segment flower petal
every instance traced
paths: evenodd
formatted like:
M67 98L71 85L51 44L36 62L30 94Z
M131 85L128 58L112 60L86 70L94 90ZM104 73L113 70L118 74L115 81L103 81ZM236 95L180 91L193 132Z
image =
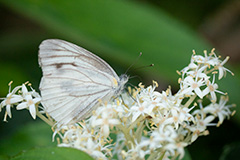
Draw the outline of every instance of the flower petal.
M195 88L194 90L197 95L202 99L203 98L203 94L201 90L199 88Z
M36 108L34 104L33 104L29 106L29 110L31 115L33 118L34 119L36 119Z
M7 105L6 108L7 113L10 118L12 117L11 110L11 105Z
M25 85L26 84L22 84L22 93L24 94L28 93L28 91Z
M19 104L18 104L16 108L18 110L24 109L28 107L27 104L27 102L23 102Z

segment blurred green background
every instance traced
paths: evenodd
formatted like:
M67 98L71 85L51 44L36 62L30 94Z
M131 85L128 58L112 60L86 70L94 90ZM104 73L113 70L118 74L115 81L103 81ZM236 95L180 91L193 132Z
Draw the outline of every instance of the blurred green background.
M103 58L116 70L119 75L124 72L137 58L140 52L144 53L128 74L139 77L129 81L135 85L141 81L148 86L152 80L157 80L160 85L159 90L166 89L170 84L174 91L178 90L176 70L180 70L188 64L193 50L201 54L204 49L216 48L216 53L225 58L228 54L231 58L226 66L236 74L233 78L229 73L226 79L222 80L219 90L229 92L230 102L237 104L239 109L240 78L239 74L240 46L240 1L234 0L181 0L133 0L129 1L99 0L86 1L76 0L18 0L0 0L0 75L0 97L5 97L8 92L8 82L14 80L13 87L21 84L26 81L30 81L35 89L38 89L41 76L41 71L38 64L38 47L42 40L53 38L63 39L72 42L89 50ZM15 155L21 151L29 149L35 146L55 146L56 144L51 142L51 129L41 121L35 122L27 111L13 111L13 119L8 119L8 123L0 122L0 158L7 159L7 155ZM238 159L239 144L240 119L238 110L235 116L218 128L214 127L209 128L211 135L199 139L187 148L193 160ZM154 67L135 70L133 69L154 63ZM3 119L4 112L0 112L0 119Z

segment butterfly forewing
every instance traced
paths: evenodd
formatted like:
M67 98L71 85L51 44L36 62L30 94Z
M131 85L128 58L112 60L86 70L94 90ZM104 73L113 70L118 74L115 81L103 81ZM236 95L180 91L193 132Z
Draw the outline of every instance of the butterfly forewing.
M93 67L114 77L118 77L114 70L103 60L99 57L92 53L76 45L62 40L54 39L50 39L42 42L39 48L40 48L39 55L39 60L40 66L50 64L58 64L59 68L61 66L61 62L75 65L75 63L80 63L81 66L86 66L90 65ZM46 64L40 64L44 62Z
M103 100L107 100L112 97L114 93L113 86L117 84L114 83L119 80L119 78L112 68L107 63L97 56L86 50L71 43L61 40L46 40L41 43L39 53L39 63L42 68L43 76L40 85L42 99L42 103L47 112L60 124L66 124L78 121L88 116L97 104L99 99Z

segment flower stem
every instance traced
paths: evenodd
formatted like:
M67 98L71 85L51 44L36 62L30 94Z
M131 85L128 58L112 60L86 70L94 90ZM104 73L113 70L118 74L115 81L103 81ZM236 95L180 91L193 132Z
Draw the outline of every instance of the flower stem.
M198 95L194 94L196 95L191 96L189 100L184 104L184 107L189 107L190 105L196 97Z
M145 118L145 116L141 116L133 122L128 128L128 130L132 130L130 129L134 128L135 125L139 122L143 121Z
M118 125L115 127L117 127L121 130L125 137L127 144L128 148L131 149L133 144L135 146L134 138L130 136L130 135L129 131L131 130L129 130L122 125Z
M49 125L52 126L54 125L54 122L51 121L44 116L39 112L38 107L37 107L36 111L36 115L45 122Z
M138 144L140 141L142 136L142 132L145 126L142 124L144 124L144 120L143 122L142 120L137 128L136 133L135 131L135 136L137 140Z
M160 151L161 153L161 148L157 149L156 149L154 153L151 153L147 160L155 160L157 157L157 153L158 155ZM163 151L161 155L158 159L158 160L162 160L165 154L165 150L164 153Z

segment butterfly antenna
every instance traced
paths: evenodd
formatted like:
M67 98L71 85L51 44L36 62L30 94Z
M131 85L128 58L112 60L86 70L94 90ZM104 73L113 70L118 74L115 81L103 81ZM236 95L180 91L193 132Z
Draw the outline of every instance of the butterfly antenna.
M131 69L133 65L135 65L137 61L138 61L142 54L142 52L140 52L139 55L135 60L128 68L125 73L126 75L130 69Z
M129 79L137 78L138 80L142 81L142 78L138 75L133 75L135 76L130 76ZM129 83L130 84L131 86L131 83ZM132 85L132 86L133 86L134 85Z
M149 65L143 66L133 69L136 70L149 67L153 67L154 65L155 64L151 64Z
M127 89L125 89L126 93L133 99L133 101L137 102L137 100L131 95ZM122 94L121 96L122 100L125 105L124 101L123 96L122 98ZM133 85L132 84L132 86L133 86ZM134 87L135 87L135 86L134 85Z
M130 91L126 88L125 89L126 93L136 102L137 102L135 98L131 95L132 94L128 92ZM136 87L136 86L130 83L127 83L134 88Z

